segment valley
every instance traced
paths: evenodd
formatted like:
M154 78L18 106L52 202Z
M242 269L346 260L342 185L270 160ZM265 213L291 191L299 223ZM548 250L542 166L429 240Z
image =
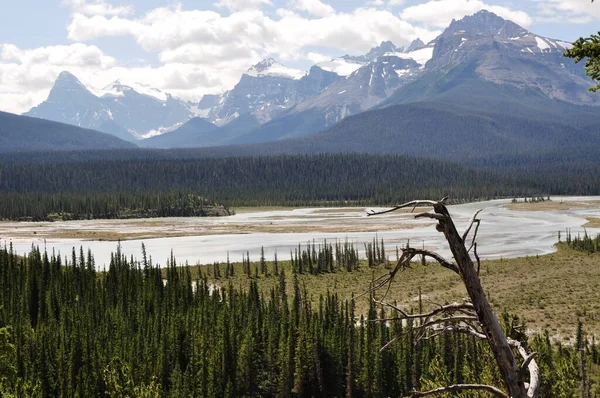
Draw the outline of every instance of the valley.
M532 2L487 5L471 1L371 1L359 6L335 0L220 1L206 5L178 2L162 6L136 0L62 1L58 11L42 2L15 25L0 24L6 42L0 45L0 372L0 395L27 397L81 396L174 397L419 397L428 395L574 398L600 396L600 124L598 36L576 40L578 29L600 16L590 8ZM67 36L11 33L32 22L39 7L46 22L57 21Z
M164 218L133 220L112 220L0 223L0 236L5 244L11 243L17 253L24 253L33 246L68 255L74 247L95 253L96 265L101 268L110 264L110 253L120 244L122 253L141 259L143 242L147 255L161 263L172 254L182 263L199 264L225 263L228 257L233 261L240 261L243 256L249 255L252 261L257 261L262 251L270 259L277 253L280 259L287 260L291 251L310 242L351 242L358 248L360 255L364 257L364 245L375 239L383 241L388 253L394 253L396 247L402 248L409 242L449 256L444 236L436 232L430 220L414 220L414 213L407 211L384 217L367 217L367 211L378 207L354 208L310 208L249 212L219 218ZM552 197L550 201L514 205L509 199L478 202L449 206L450 211L458 225L464 225L476 210L482 208L482 223L479 232L479 253L482 259L510 258L541 255L553 252L560 233L570 230L574 233L583 233L584 225L592 236L600 230L588 224L588 220L600 217L600 197ZM416 214L426 209L416 209ZM524 211L526 204L530 210Z

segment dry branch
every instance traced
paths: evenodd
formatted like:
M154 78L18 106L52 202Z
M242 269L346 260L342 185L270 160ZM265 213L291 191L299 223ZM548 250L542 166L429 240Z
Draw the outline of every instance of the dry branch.
M477 222L479 223L479 220L476 218L477 216L483 209L478 209L474 214L470 220L467 228L463 234L462 239L464 243L474 223ZM473 240L475 239L476 233L475 231L475 237L474 235Z
M422 397L447 393L458 392L467 390L471 391L475 390L487 392L499 397L507 398L507 394L502 391L496 387L487 385L479 384L456 384L458 385L453 385L439 388L432 390L421 392L416 391L405 398L413 398Z

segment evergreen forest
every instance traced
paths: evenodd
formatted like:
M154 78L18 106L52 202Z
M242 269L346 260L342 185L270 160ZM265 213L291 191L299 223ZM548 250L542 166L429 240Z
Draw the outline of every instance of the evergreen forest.
M332 154L207 158L187 151L116 151L110 152L66 152L62 157L54 153L37 153L33 159L18 154L8 155L0 159L0 220L39 220L223 215L240 206L306 206L387 205L422 197L439 198L449 195L454 201L470 201L489 198L557 194L594 194L600 191L600 175L592 168L585 169L588 179L572 178L584 165L562 168L548 165L545 172L532 171L532 159L522 159L522 168L505 169L503 163L470 165L398 155Z
M207 278L210 268L200 269L178 265L172 256L163 269L145 257L139 262L128 259L118 250L113 255L108 269L97 271L92 253L73 250L72 256L62 256L33 248L27 256L17 256L10 246L0 249L0 388L4 396L67 397L79 396L142 397L227 397L400 397L410 395L413 390L433 388L454 383L482 383L500 385L490 348L472 336L463 334L424 335L418 323L394 321L394 314L370 304L366 313L357 313L354 300L342 300L333 291L315 298L298 279L298 259L306 259L316 252L314 247L296 253L293 262L271 262L263 267L280 281L267 293L261 293L259 264L228 264L226 273L244 273L246 268L253 269L244 285L234 286L228 276L221 275L222 287L218 287ZM597 343L587 338L580 323L575 344L570 346L553 344L547 332L528 338L523 332L524 325L516 315L503 314L502 323L508 335L523 341L538 353L536 357L543 375L541 397L572 397L582 391L591 396L600 358ZM329 264L322 272L354 272L352 268ZM375 241L371 249L374 263L382 257L381 250ZM317 252L322 256L331 258L325 245ZM351 256L352 248L337 248L341 254ZM483 393L469 392L461 396L484 397ZM319 254L306 264L319 264ZM424 305L420 301L414 304L417 311ZM396 342L381 350L393 338ZM293 283L285 277L291 273Z

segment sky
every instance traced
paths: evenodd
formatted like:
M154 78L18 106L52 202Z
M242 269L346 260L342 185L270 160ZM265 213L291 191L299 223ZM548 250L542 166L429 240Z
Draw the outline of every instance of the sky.
M25 112L46 99L55 79L61 71L70 71L87 86L100 89L115 81L145 84L186 100L197 101L205 94L218 94L232 88L246 69L265 58L271 57L289 67L306 70L316 63L346 54L360 55L387 39L400 46L419 38L426 42L435 38L452 20L486 9L513 21L539 35L569 41L597 32L600 26L600 4L584 0L519 0L507 1L485 0L225 0L0 0L2 11L0 15L0 110L15 113Z

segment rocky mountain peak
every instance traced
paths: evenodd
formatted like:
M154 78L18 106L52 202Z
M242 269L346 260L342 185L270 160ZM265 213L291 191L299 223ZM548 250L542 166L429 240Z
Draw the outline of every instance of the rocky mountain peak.
M56 79L52 90L58 89L63 90L81 90L88 91L86 87L81 83L79 79L69 72L67 71L62 71Z
M306 72L300 70L289 68L271 58L266 58L248 69L245 75L254 77L265 76L279 77L293 79L299 79L306 75Z
M512 21L506 20L492 12L486 10L482 10L472 15L466 16L459 20L453 20L448 28L443 33L444 36L459 34L461 33L465 34L491 36L497 37L503 39L521 37L529 33L528 31Z
M75 81L79 82L79 80L71 73L67 71L64 71L60 72L56 79L56 82L65 81Z
M424 45L426 45L420 38L416 38L418 39L413 40L409 45L405 47L403 52L404 52L408 53L426 46Z
M180 125L195 115L188 104L161 91L140 83L124 84L118 80L101 89L85 86L72 74L68 72L61 72L57 78L47 100L30 110L24 115L51 120L97 130L118 136L124 139L132 140L136 137L164 132Z
M387 53L396 51L396 46L390 41L384 41L378 46L373 48L366 54L366 58L370 61L374 59Z
M276 66L283 67L283 65L279 63L272 58L266 58L249 68L248 71L249 72L255 71L259 73L264 72L271 68L271 67Z

